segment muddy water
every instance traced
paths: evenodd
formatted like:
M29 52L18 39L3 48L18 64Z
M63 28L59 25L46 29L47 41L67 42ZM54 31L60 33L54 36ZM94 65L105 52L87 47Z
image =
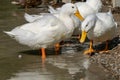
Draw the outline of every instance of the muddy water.
M11 4L10 1L11 0L1 0L0 3L0 80L110 80L110 76L102 70L103 69L99 67L99 65L94 64L90 64L89 58L82 55L83 47L82 45L69 47L63 47L61 51L62 54L56 55L54 54L53 49L48 50L47 53L50 55L47 55L47 58L44 65L41 63L41 57L38 50L33 50L29 48L26 46L21 45L14 40L10 38L10 37L3 33L3 31L8 31L19 25L26 23L23 16L24 14L24 9L21 9L17 6Z

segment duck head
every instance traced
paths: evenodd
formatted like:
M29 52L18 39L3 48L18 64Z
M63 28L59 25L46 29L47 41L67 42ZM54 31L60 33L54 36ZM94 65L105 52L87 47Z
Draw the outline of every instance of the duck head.
M61 7L60 12L65 15L68 14L66 15L70 14L69 15L73 14L78 17L82 22L84 19L79 12L78 9L75 4L71 3L67 3L65 4Z
M60 12L64 14L65 16L66 14L69 15L74 14L77 10L77 8L74 4L70 3L67 3L65 4L61 7Z
M83 21L81 26L82 34L80 41L82 44L84 42L87 36L87 33L92 29L95 27L96 19L97 19L96 15L91 15L87 17L86 17L84 21Z

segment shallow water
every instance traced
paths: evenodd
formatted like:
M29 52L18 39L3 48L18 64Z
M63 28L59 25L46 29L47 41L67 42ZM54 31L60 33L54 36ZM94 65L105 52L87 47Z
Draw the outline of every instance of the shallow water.
M90 58L88 58L82 54L83 49L84 49L82 45L71 47L62 47L61 54L57 55L55 55L53 49L50 49L46 52L48 53L47 58L44 65L41 62L41 57L38 50L33 50L26 46L21 45L14 40L10 38L10 37L3 33L3 31L8 31L14 28L15 27L23 24L26 23L23 16L24 14L24 9L22 9L15 5L10 4L10 0L3 0L1 1L0 2L0 80L110 80L110 78L99 66L99 65L94 64L90 64L89 59ZM30 11L28 12L34 12L32 11L28 10Z

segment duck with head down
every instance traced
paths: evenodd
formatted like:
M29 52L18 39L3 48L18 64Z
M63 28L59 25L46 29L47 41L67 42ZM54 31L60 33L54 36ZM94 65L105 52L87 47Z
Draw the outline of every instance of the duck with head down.
M87 16L83 22L82 23L82 28L81 26L82 30L82 36L80 40L81 44L82 43L85 41L86 37L87 36L90 41L90 48L83 53L86 54L90 54L96 51L93 49L93 41L96 42L101 42L106 41L106 45L104 50L100 51L101 52L108 52L108 40L110 40L114 38L116 33L117 28L116 23L113 18L113 16L110 10L109 12L105 13L100 13L94 14Z

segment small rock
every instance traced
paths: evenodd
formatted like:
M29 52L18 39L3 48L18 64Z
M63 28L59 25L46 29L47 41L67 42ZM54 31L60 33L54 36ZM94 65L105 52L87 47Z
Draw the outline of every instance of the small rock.
M18 58L21 59L22 57L22 55L18 55Z

